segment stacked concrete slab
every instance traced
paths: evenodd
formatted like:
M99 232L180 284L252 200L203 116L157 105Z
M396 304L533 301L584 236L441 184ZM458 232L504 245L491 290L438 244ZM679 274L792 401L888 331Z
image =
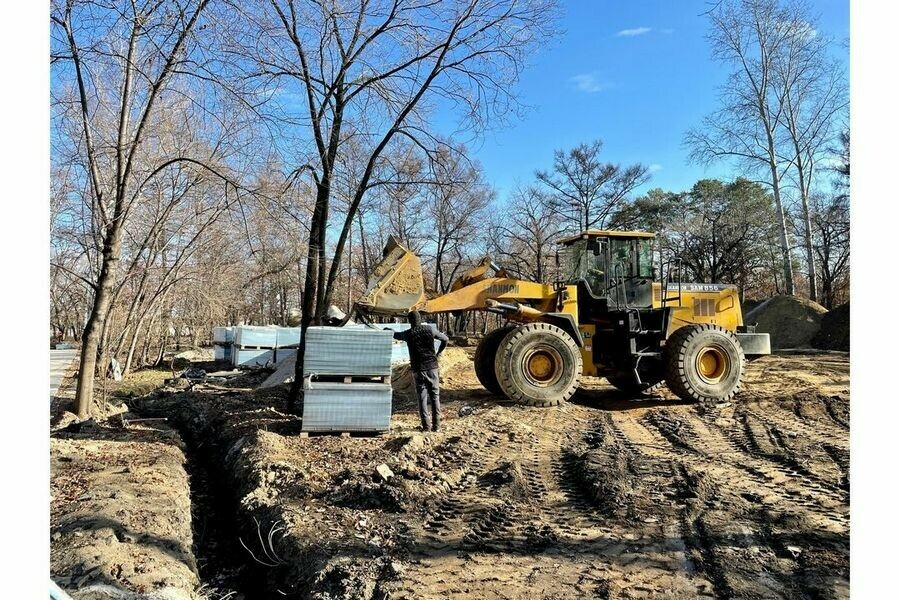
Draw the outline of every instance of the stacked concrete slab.
M300 327L254 326L243 325L232 327L214 327L213 332L214 351L216 360L226 360L236 366L252 367L279 364L296 355L300 340Z
M380 329L349 327L312 327L307 330L305 363L303 431L385 431L389 429L391 412L391 383L392 332Z
M236 326L234 330L234 340L233 365L240 367L264 366L275 362L275 349L277 334L275 326Z
M234 327L215 327L213 330L213 340L214 356L215 360L231 362L234 338Z
M300 327L278 327L276 330L275 353L275 364L282 364L287 359L296 357L297 351L300 341Z

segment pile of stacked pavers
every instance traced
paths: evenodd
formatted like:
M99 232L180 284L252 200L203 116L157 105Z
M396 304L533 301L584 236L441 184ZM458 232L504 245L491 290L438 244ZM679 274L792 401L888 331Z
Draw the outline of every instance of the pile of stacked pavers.
M391 372L392 332L364 327L310 327L307 331L303 387L303 409L302 430L306 432L320 431L343 432L378 432L388 430L390 426L392 391L390 378Z
M296 354L300 339L300 327L254 326L238 326L233 328L233 346L231 354L231 363L237 367L248 367L272 365L280 363Z
M234 336L234 327L213 327L213 337L214 359L220 361L232 362L232 356Z

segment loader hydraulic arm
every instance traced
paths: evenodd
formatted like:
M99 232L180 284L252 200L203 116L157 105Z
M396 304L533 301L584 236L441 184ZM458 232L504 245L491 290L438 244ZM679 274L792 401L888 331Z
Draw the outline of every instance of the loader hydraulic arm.
M507 303L512 302L518 303L522 302L544 304L555 300L555 292L551 284L544 284L505 277L492 277L474 281L447 293L425 301L416 307L421 310L432 313L455 312L469 310L484 310L492 307L491 302Z
M356 311L365 315L400 316L413 309L429 313L457 313L475 310L483 310L499 313L514 321L525 322L543 321L559 325L581 345L582 341L577 322L577 287L529 281L511 277L488 257L453 282L449 292L428 298L425 292L420 259L391 236L384 251L382 260L373 271L367 291L356 303Z

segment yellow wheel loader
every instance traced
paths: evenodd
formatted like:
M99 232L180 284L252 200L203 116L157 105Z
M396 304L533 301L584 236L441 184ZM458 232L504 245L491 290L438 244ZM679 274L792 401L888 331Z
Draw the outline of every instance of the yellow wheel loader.
M429 313L461 313L478 310L500 313L508 324L487 334L479 343L474 358L476 376L487 390L531 406L553 406L573 396L583 376L605 377L613 386L628 393L645 393L664 383L684 401L728 401L740 388L746 360L770 353L769 335L745 326L735 285L682 283L678 260L668 264L667 273L677 275L658 282L653 263L655 233L592 230L561 240L557 260L565 277L554 283L540 283L511 277L487 256L479 265L455 281L448 293L428 298L425 292L420 259L392 237L379 264L374 270L365 295L355 305L359 315L401 315L413 309Z

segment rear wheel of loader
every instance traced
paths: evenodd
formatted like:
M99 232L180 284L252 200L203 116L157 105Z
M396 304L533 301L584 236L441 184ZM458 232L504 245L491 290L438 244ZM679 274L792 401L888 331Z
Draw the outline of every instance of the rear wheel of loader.
M512 400L532 406L554 406L571 397L578 388L582 373L582 360L580 351L575 341L559 327L545 323L533 323L517 327L502 339L498 348L495 361L495 369L499 385L503 393Z
M745 356L738 340L733 333L719 326L707 324L700 324L681 327L667 340L665 346L666 382L671 391L684 400L703 402L720 402L729 400L740 390L745 364Z
M515 325L508 325L491 331L480 340L474 355L474 365L476 376L483 387L493 394L502 395L503 393L498 381L495 368L495 360L498 347L506 335L516 327Z

